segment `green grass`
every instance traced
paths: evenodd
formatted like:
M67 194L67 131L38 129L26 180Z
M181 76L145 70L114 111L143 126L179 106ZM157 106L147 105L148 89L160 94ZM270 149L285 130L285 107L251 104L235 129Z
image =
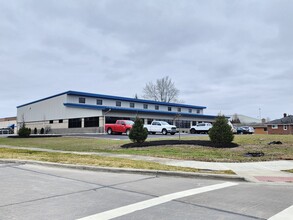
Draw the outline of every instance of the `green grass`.
M61 153L43 152L31 150L10 149L0 148L0 159L6 159L31 160L41 161L48 162L52 162L66 164L89 165L103 167L128 168L142 169L155 170L174 171L195 172L205 173L206 171L198 169L172 166L159 164L159 163L143 161L139 161L127 159L107 157L87 155L79 155L67 153ZM236 174L229 170L225 170L223 171L213 171L208 173L219 174Z
M125 140L126 141L120 140L103 139L89 138L63 137L50 137L48 138L0 138L0 145L16 146L25 147L31 147L48 149L59 150L72 151L95 152L110 152L114 149L118 149L120 145L125 143L129 143L131 141Z
M293 173L293 169L289 170L285 170L283 171L288 172Z
M5 145L27 147L31 147L44 148L58 150L89 152L105 152L119 154L125 154L142 155L167 158L207 161L222 161L233 162L256 161L288 159L293 160L293 135L236 135L234 141L240 147L232 148L216 148L193 145L183 145L157 146L138 148L130 148L126 149L119 146L131 142L128 140L111 140L91 138L77 138L69 137L47 138L26 138L22 139L16 138L0 138L0 145ZM244 154L248 152L258 152L261 151L266 155L262 157L244 157ZM208 136L193 136L195 137L181 138L184 140L208 140ZM269 145L267 144L272 141L281 141L283 145Z

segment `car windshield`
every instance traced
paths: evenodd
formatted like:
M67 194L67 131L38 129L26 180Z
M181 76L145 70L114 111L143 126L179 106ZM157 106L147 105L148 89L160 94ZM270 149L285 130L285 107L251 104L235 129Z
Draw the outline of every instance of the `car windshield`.
M169 125L167 122L161 121L161 124L164 125Z
M135 123L132 121L126 121L124 122L128 125L133 125Z

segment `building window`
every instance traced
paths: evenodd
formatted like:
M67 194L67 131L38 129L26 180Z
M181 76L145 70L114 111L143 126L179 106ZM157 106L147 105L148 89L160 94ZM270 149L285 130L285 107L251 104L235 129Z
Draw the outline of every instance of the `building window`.
M155 105L155 110L159 110L159 105Z
M278 129L278 125L272 125L272 129Z
M50 120L49 123L52 124L53 124L53 120Z
M188 112L191 113L192 113L192 109L188 109Z
M116 101L116 106L121 107L121 101Z
M135 107L135 103L131 102L130 104L130 108L134 108Z
M168 111L172 111L172 107L168 107Z
M198 108L196 111L197 114L200 114L200 110Z
M69 119L68 127L71 128L81 128L82 123L82 119L80 118L76 118L72 119Z
M287 125L283 125L283 130L287 130Z
M181 112L181 108L179 106L177 109L177 112Z
M146 109L148 109L148 104L143 104L143 108Z
M63 123L63 119L61 119L60 118L59 123Z
M99 127L99 117L87 117L89 118L84 118L84 127Z
M176 120L175 122L175 126L178 128L190 128L191 121L183 120Z
M79 103L85 103L86 99L82 97L79 97Z
M103 103L104 102L100 99L97 99L96 102L97 105L102 105Z

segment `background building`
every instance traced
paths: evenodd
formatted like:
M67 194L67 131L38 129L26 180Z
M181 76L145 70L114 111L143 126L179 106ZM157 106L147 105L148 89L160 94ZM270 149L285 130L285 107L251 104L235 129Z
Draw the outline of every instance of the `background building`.
M283 118L278 119L271 121L267 123L268 134L293 134L293 115L288 115L285 113L284 112Z
M0 118L0 136L1 134L5 134L12 133L10 132L16 133L16 128L17 130L16 126L17 122L16 121L16 117L8 117L4 118Z
M189 130L190 126L200 122L213 122L217 116L208 115L204 115L204 110L207 107L173 103L167 103L147 100L89 93L73 91L69 91L21 105L17 107L17 123L20 125L25 122L26 126L34 130L36 127L38 131L43 127L47 133L54 133L58 134L63 133L104 133L104 123L114 123L118 119L127 119L134 120L137 116L144 120L144 124L149 124L154 120L163 120L175 125L183 130Z

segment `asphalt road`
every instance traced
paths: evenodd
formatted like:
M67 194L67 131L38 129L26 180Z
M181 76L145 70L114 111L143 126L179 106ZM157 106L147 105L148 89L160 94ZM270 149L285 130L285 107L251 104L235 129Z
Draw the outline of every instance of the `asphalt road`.
M47 167L43 166L6 163L1 163L0 168L0 219L20 219L24 220L45 219L81 219L85 220L96 219L114 219L125 220L138 219L142 220L159 219L177 220L194 219L267 219L277 214L281 215L288 214L287 218L283 216L275 219L289 220L293 217L293 184L284 185L230 182L225 181L155 176L132 174L97 172Z

